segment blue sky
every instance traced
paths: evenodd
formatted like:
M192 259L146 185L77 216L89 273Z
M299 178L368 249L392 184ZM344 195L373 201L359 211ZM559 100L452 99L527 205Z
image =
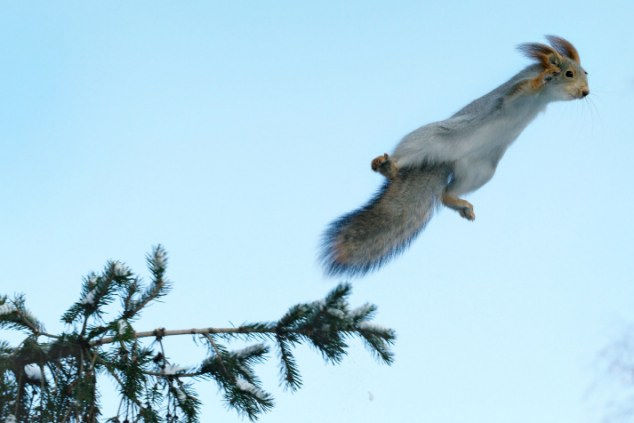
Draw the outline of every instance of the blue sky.
M601 351L616 340L634 319L631 173L634 133L634 43L632 2L539 1L523 4L512 2L313 2L269 1L189 2L3 2L0 17L0 120L2 127L0 169L1 292L25 292L29 307L54 331L62 329L58 316L78 297L82 275L101 268L107 259L119 259L144 272L144 254L158 242L167 247L174 289L164 303L149 309L137 328L207 326L277 318L291 304L320 298L339 281L325 278L316 260L319 237L329 220L362 204L382 181L368 169L371 158L392 149L402 135L425 123L447 117L473 99L502 83L528 63L514 48L520 42L541 41L544 34L562 35L578 46L592 91L589 100L554 104L529 127L507 153L491 183L469 197L478 219L469 223L450 210L441 210L410 250L386 267L354 283L353 305L369 301L380 306L377 321L398 331L394 366L380 365L356 342L341 367L328 366L308 347L297 351L306 386L294 395L276 388L276 368L261 366L264 381L277 397L277 405L261 422L321 421L530 422L599 422L613 397L602 390ZM237 422L242 419L222 408L215 386L201 384L205 421ZM171 346L181 364L197 363L202 351Z

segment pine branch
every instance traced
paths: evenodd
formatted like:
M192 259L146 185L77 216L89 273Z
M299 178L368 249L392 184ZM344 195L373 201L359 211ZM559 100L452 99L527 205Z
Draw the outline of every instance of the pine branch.
M152 283L138 300L134 300L133 296L138 289L138 284L131 285L134 289L129 292L124 303L124 310L121 319L131 319L142 309L149 303L167 294L170 287L168 282L164 279L164 275L167 264L167 253L160 244L153 249L152 253L147 255L146 259L149 269L152 274Z
M25 330L37 336L43 332L43 325L26 309L24 297L18 294L13 300L9 300L7 296L0 296L0 330L5 328L10 329Z
M119 388L121 402L115 416L107 421L140 420L148 422L181 421L197 422L200 404L193 386L182 381L187 378L193 381L214 380L227 405L252 420L273 407L273 396L265 391L254 369L269 358L271 344L277 349L282 385L293 391L301 387L302 379L293 352L295 346L306 343L313 346L327 362L338 363L347 355L349 338L358 337L379 361L389 364L393 361L391 346L395 339L394 331L372 323L377 308L369 303L353 309L347 303L352 289L349 284L339 284L323 300L293 305L278 321L247 323L234 327L213 327L136 331L132 325L146 307L165 296L171 286L165 277L168 256L160 245L145 257L152 278L147 286L121 262L109 261L100 274L92 273L84 278L79 298L61 317L69 329L62 334L49 334L24 306L24 300L20 295L11 300L0 295L0 328L26 331L29 336L16 348L0 340L0 421L15 419L33 421L94 421L102 414L96 376L99 372L113 378ZM184 369L173 362L165 349L163 338L193 334L207 346L199 365ZM260 342L241 349L231 349L225 344L238 338L243 341L256 339ZM118 299L121 311L112 311L113 304Z
M254 329L248 326L240 326L242 327L230 328L199 328L183 329L167 330L164 328L158 328L153 330L147 331L134 332L131 336L135 339L153 337L153 338L186 335L228 334L265 334L270 333L270 330L262 329ZM114 336L110 337L105 337L91 342L91 345L97 346L112 343L118 341L118 337Z

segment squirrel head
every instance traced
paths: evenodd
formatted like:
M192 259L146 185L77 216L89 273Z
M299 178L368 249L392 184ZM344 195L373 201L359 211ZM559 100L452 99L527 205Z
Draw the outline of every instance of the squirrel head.
M582 98L589 94L589 88L587 78L587 72L582 68L577 50L570 42L560 37L550 35L546 36L551 46L539 43L526 43L519 46L519 50L527 56L537 61L541 67L541 72L538 76L543 79L539 84L551 95L554 100L570 100Z

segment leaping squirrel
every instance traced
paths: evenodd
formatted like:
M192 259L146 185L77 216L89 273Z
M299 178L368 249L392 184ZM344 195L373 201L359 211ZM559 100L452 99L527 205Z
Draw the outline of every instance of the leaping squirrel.
M386 182L373 198L364 206L333 221L324 233L321 258L328 275L362 275L379 267L406 248L425 226L440 203L459 212L462 217L471 220L475 219L474 208L461 195L475 191L491 179L500 160L508 147L547 104L554 101L579 99L589 95L587 72L581 67L579 55L575 47L565 39L554 36L546 36L551 46L539 43L526 43L519 46L519 50L537 63L530 65L494 90L472 102L447 119L422 126L404 137L391 155L384 154L371 161L371 168L386 177Z

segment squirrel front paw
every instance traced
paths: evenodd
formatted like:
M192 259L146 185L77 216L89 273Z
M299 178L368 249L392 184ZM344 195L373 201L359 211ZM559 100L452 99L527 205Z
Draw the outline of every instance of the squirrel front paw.
M378 172L390 180L395 178L398 173L398 169L387 153L384 154L373 159L371 163L371 167L373 171Z
M459 212L460 216L466 219L471 221L475 220L475 215L473 205L467 201L450 194L446 193L442 197L442 203L446 206L450 208Z
M465 207L459 210L460 216L466 219L471 221L475 220L475 215L474 211L473 206L469 206L471 207Z

